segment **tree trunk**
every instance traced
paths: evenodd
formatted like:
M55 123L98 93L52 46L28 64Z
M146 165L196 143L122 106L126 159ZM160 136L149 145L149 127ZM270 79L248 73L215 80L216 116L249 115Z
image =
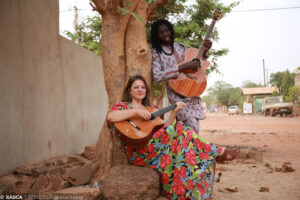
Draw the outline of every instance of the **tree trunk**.
M149 46L148 47L146 35L145 24L143 23L135 17L131 15L128 25L126 36L126 80L133 75L139 74L144 76L148 84L150 84L152 80L151 71L151 67L152 57ZM147 12L149 9L147 4L144 0L140 0L134 12L142 18L145 23L147 20Z
M93 0L94 5L91 4L94 10L96 10L101 14L102 18L101 43L102 61L106 88L109 100L109 106L108 110L110 110L115 102L121 101L122 95L126 82L131 75L139 74L144 76L148 83L150 84L152 79L151 74L151 53L147 43L146 35L145 24L130 14L122 15L118 8L125 8L136 13L146 22L148 16L153 14L153 10L169 1L163 0L159 0L148 6L145 0ZM97 180L113 166L128 163L124 155L120 150L118 145L119 141L115 134L110 130L107 127L106 123L105 123L99 136L96 146L96 152L100 162L100 166L93 180Z

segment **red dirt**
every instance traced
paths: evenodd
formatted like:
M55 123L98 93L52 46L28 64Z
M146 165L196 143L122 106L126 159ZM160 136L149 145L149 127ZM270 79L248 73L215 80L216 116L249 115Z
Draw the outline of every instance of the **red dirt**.
M223 164L217 164L216 179L221 171L220 181L214 183L213 199L220 200L283 200L287 199L292 200L300 200L300 121L300 117L266 117L259 115L240 115L230 116L227 114L206 113L205 119L200 121L200 133L202 137L213 143L220 145L224 145L247 147L255 149L263 156L263 161L254 159L250 160L237 160ZM282 172L284 171L293 171L291 172Z

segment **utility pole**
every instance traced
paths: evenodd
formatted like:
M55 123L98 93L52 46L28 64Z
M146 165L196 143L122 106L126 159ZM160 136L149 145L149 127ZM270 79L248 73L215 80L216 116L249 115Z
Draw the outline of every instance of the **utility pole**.
M264 87L266 87L265 73L265 67L264 58L263 60L263 71L264 83Z
M76 34L78 30L78 10L77 6L74 6L74 22L73 20L74 26L74 30ZM77 44L79 44L79 40L77 37L75 40L76 45Z

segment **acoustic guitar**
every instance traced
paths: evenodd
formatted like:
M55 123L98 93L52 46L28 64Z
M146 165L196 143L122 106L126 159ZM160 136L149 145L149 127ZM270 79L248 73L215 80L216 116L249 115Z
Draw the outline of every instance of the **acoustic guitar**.
M157 109L153 107L149 107L145 108L147 110L151 112L151 119L149 120L145 120L140 117L133 117L129 119L119 122L115 122L114 124L118 132L117 134L121 141L123 141L125 144L139 147L144 146L146 145L154 132L155 132L164 126L164 121L158 116L160 116L176 108L177 107L176 103L162 109L155 112L153 112ZM190 98L186 98L181 101L185 103L191 100Z
M188 97L192 97L199 96L203 93L206 88L207 84L206 74L205 71L210 64L209 61L203 60L203 55L205 50L205 46L202 42L200 49L194 48L188 48L185 53L184 57L184 61L181 63L179 65L194 59L199 59L201 64L201 67L196 71L188 70L188 69L181 72L177 78L169 80L168 83L171 89L177 93L182 96ZM219 8L215 10L213 15L213 19L205 37L203 41L208 40L211 34L215 24L218 19L219 19L221 15L221 11Z

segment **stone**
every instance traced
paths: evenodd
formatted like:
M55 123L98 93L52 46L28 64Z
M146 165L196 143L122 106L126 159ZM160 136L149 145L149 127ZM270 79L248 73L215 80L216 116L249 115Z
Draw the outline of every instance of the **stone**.
M100 183L100 187L103 192L103 199L115 200L119 199L126 200L153 200L157 198L160 194L160 177L158 173L154 170L150 168L145 167L141 167L129 165L121 165L111 168L105 175Z
M65 175L70 178L74 180L75 180L75 182L74 186L82 185L85 184L89 183L92 177L92 165L90 161L80 161L82 162L72 163L72 164L69 168L65 168Z
M263 161L263 152L253 149L245 148L246 149L241 149L240 153L237 157L237 159L246 160L253 160L257 162L262 163Z
M67 159L67 163L76 163L81 161L84 159L80 156L74 155L68 155Z
M88 145L90 146L85 146L84 154L85 153L96 152L96 145Z
M59 175L51 175L49 179L49 183L47 187L50 190L55 191L63 189L70 187L71 187L71 186L68 181L66 181Z
M69 199L74 199L91 200L97 200L102 199L101 191L100 190L96 188L80 187L71 187L73 188L69 188L57 191L54 194L54 200Z
M49 182L48 178L44 175L40 175L36 180L33 185L29 193L32 194L39 194L41 190L45 189L48 186Z
M37 178L41 176L42 175L46 175L48 172L49 167L34 167L36 168L32 169L32 176L35 178Z
M0 194L8 194L6 193L8 189L10 186L11 185L18 181L18 177L12 174L11 174L4 176L0 178Z
M28 193L29 192L32 185L35 181L35 179L30 176L18 175L10 174L6 176L0 178L0 194L16 194L23 195Z
M47 174L50 175L63 174L63 168L61 166L59 167L52 166L48 168Z
M94 160L96 157L96 153L94 152L90 152L88 153L84 153L83 156L84 157L89 160Z
M15 171L17 174L26 175L32 175L32 169L35 167L32 165L24 165L20 166L15 169Z

